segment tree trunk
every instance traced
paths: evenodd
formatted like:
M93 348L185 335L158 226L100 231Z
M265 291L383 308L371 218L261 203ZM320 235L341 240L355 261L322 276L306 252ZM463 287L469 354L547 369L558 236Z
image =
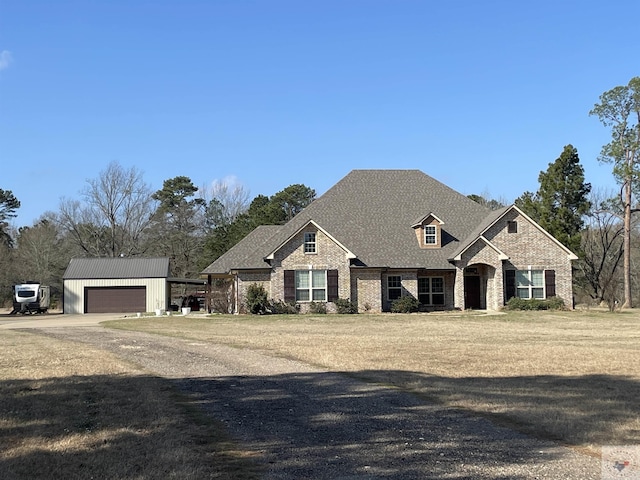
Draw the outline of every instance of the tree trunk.
M623 308L632 308L631 275L631 197L632 193L631 188L631 181L628 181L625 186L624 219L624 260L623 264L624 272L624 301Z

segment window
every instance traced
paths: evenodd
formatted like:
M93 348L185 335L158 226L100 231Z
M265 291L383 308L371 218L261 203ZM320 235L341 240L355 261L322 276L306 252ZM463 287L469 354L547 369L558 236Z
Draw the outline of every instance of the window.
M541 270L518 270L516 273L516 281L517 297L524 299L545 299L545 293L544 272Z
M296 301L304 302L309 301L327 301L327 270L313 270L301 271L295 271L295 285L296 293L295 297Z
M444 277L424 277L418 279L418 299L421 304L428 305L445 305L444 292Z
M518 229L517 228L517 222L515 221L508 221L507 224L507 229L508 233L517 233Z
M437 245L437 227L434 225L425 225L424 228L425 239L424 240L425 245Z
M401 276L388 276L387 278L388 300L394 300L400 298L402 294Z
M305 232L304 235L304 252L305 254L310 253L316 253L316 233L314 232Z

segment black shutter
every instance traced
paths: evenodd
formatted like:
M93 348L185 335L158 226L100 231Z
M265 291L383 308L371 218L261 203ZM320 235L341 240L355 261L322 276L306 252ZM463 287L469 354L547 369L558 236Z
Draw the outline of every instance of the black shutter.
M295 277L295 270L284 270L284 301L288 303L294 303L296 300Z
M545 270L545 281L546 297L548 298L557 296L556 295L555 272L554 270Z
M511 297L512 298L516 296L516 270L506 270L505 273L506 298L507 302Z
M327 285L328 289L327 293L329 302L333 302L338 299L338 270L327 270Z

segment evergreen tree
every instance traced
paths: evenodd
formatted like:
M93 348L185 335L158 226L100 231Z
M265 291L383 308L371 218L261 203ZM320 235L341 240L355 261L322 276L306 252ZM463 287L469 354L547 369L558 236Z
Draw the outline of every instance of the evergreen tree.
M9 247L13 246L13 242L9 230L9 225L8 220L16 216L15 211L20 207L20 203L10 190L6 190L0 189L0 242Z
M246 212L239 215L231 223L218 225L207 238L205 248L207 255L214 261L240 241L258 226L263 225L280 225L285 223L311 203L315 198L315 190L299 183L288 187L270 197L259 195L253 199Z
M589 212L590 204L588 197L591 187L590 183L585 183L584 170L580 162L577 150L571 145L567 145L557 160L549 165L547 171L539 173L539 191L535 194L527 192L516 200L516 205L526 213L559 241L575 253L580 254L581 232L583 225L583 216Z

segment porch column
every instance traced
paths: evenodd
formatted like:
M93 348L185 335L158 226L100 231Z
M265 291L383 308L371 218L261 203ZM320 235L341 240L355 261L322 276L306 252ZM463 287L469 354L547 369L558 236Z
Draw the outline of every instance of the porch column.
M456 269L454 287L454 308L457 308L463 311L465 306L464 297L464 269L457 264L456 265Z

